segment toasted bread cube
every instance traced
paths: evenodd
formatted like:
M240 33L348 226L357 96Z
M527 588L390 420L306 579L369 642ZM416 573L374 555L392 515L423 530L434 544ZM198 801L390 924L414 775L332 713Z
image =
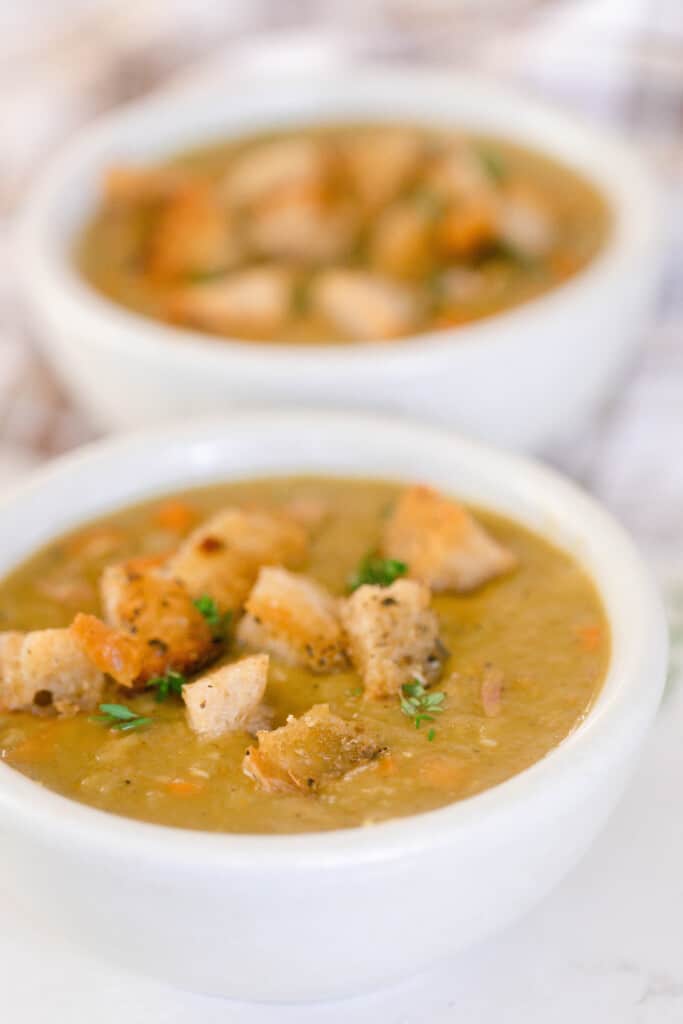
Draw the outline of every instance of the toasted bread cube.
M234 272L219 280L177 289L168 299L168 314L173 321L213 332L256 338L268 336L282 328L290 315L293 284L292 276L286 269L276 266L256 266L251 268Z
M158 278L169 279L196 274L208 274L232 268L239 262L241 254L234 226L230 222L228 214L208 184L200 183L181 188L164 205L150 240L148 268L151 274Z
M498 229L498 206L485 197L462 204L458 204L446 210L438 225L437 234L437 243L440 250L446 256L458 258L468 258L476 255L496 240Z
M432 247L433 227L431 220L414 202L400 201L387 208L378 218L372 234L370 246L370 262L381 273L400 278L413 279L422 276L428 272L433 262Z
M135 636L107 625L94 615L78 613L70 629L78 645L88 658L99 670L113 678L120 686L133 687L143 668L145 646Z
M322 146L314 140L305 138L291 138L267 142L247 148L232 161L222 184L222 191L227 201L238 207L252 205L262 201L280 190L295 187L314 187L321 183L327 171L327 156Z
M104 676L85 655L76 642L69 629L44 629L23 634L14 632L3 634L0 640L0 707L8 711L28 710L53 706L61 713L70 713L76 710L92 710L100 701L104 685Z
M322 315L341 332L359 340L381 340L393 338L409 332L417 322L418 306L414 295L407 285L398 284L377 274L359 270L331 269L320 274L313 284L311 295L313 308Z
M385 527L382 546L384 555L406 562L410 576L421 581L435 591L467 592L498 576L511 570L516 564L515 556L495 540L463 505L425 486L413 486L404 491Z
M354 132L353 136L341 143L342 158L353 187L365 209L369 212L376 210L394 199L410 181L418 170L423 152L423 142L419 132L409 128L387 127Z
M256 254L268 258L311 263L328 263L342 258L353 246L356 224L353 208L348 204L331 202L318 190L297 188L278 191L272 198L262 202L253 209L245 226L248 242Z
M388 587L365 585L358 588L345 602L342 609L342 622L346 630L352 662L364 681L365 697L379 699L396 695L404 684L416 679L426 682L432 681L440 671L444 650L440 642L438 620L430 605L431 594L427 587L413 580L399 579Z
M272 731L257 733L257 744L248 748L242 763L243 771L269 793L286 792L314 792L327 783L367 764L384 753L385 748L357 722L349 722L331 713L327 704L314 706L301 717L289 716L285 725Z
M182 695L186 708L186 716L189 727L202 738L213 739L230 732L247 729L255 717L263 699L266 687L269 659L266 654L258 654L228 665L222 666L183 687Z
M446 146L431 163L424 180L425 187L446 203L461 204L485 202L495 199L497 190L481 158L467 143L461 140L455 140Z
M500 234L503 240L514 249L531 258L537 258L546 255L556 242L557 229L550 206L542 196L527 187L520 185L509 188L504 195L500 217Z
M239 610L251 588L262 565L271 564L295 566L301 563L307 554L308 536L303 526L282 513L230 507L218 512L189 535L166 565L170 574L183 582L193 597L208 595L214 599L222 611Z
M141 669L134 683L141 685L154 677L172 670L180 672L192 672L216 655L217 648L208 624L194 605L190 595L182 582L169 576L159 569L139 570L133 562L106 567L101 577L100 588L105 618L108 624L135 637L141 649Z
M314 672L328 672L342 667L346 664L343 633L339 619L337 601L321 586L311 579L274 567L265 567L260 570L258 578L245 604L246 613L239 625L237 633L238 640L253 648L265 650L289 664L305 666Z
M104 194L107 201L128 205L146 204L168 199L194 180L195 176L191 172L178 167L116 166L110 168L106 173L104 181Z

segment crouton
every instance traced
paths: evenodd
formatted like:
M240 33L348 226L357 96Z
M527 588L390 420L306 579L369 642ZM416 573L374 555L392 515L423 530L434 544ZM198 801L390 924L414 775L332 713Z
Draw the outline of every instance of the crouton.
M98 669L111 677L121 686L132 687L142 671L143 663L144 645L136 637L107 625L94 615L78 613L70 628L78 646Z
M377 699L396 695L403 685L416 678L427 684L438 676L445 651L440 643L438 620L430 605L430 593L427 587L413 580L400 579L387 587L363 584L343 604L341 618L347 634L351 660L363 679L366 698Z
M511 570L517 564L514 555L499 543L482 527L468 510L458 502L443 496L428 487L414 486L405 490L385 526L381 549L384 555L406 562L410 576L421 581L435 591L467 592L496 577Z
M327 263L343 258L353 246L356 224L356 219L352 206L344 203L333 203L317 190L296 188L279 191L271 198L255 207L245 225L247 241L256 254L263 257L310 263Z
M437 244L441 253L448 257L467 258L474 256L496 241L498 230L498 206L485 197L454 206L446 210L438 225L437 234Z
M331 269L320 274L312 284L311 297L312 307L340 331L358 340L378 340L389 339L409 332L416 324L419 310L415 297L408 287L394 282L374 273L358 270Z
M215 332L257 338L271 335L283 326L290 314L293 285L293 278L286 269L275 266L258 266L232 273L216 281L197 284L175 290L168 298L168 315L173 321Z
M228 202L238 207L252 205L261 201L280 190L294 186L307 187L319 185L326 173L327 157L322 147L315 140L303 138L291 138L267 142L247 148L233 159L221 186L222 192Z
M243 772L255 781L267 792L311 793L316 791L327 783L369 763L385 752L385 748L357 722L349 722L331 713L327 704L314 706L301 717L289 716L285 725L270 732L258 732L256 745L249 747L242 763Z
M208 624L196 607L183 583L166 575L160 568L142 571L126 563L107 567L102 574L100 587L105 619L108 625L134 636L141 648L141 668L134 682L139 685L170 670L181 672L192 672L216 655L217 648Z
M379 216L373 231L370 244L370 262L379 272L402 278L412 279L425 275L430 270L432 263L432 245L433 225L430 217L413 202L404 201L396 203L389 207Z
M25 633L10 632L0 635L0 708L10 711L29 710L53 706L59 713L70 713L75 710L92 710L100 701L104 685L104 675L85 655L68 629L46 629Z
M208 184L198 183L178 190L163 206L149 242L148 267L150 274L162 280L192 275L209 274L229 269L237 265L241 254L235 230L219 200Z
M355 192L368 212L373 212L396 197L406 186L418 170L423 148L423 141L418 132L410 128L387 127L356 132L348 139L342 141L340 148L341 156Z
M502 240L519 252L531 259L545 256L556 242L557 230L549 204L538 194L527 187L514 186L506 191L501 208L499 229Z
M312 580L280 568L268 567L261 569L257 580L245 604L246 613L237 630L237 640L253 648L265 650L289 664L304 666L315 672L327 672L344 667L346 663L342 630L339 619L337 601L322 587Z
M266 654L258 654L218 668L182 688L182 695L186 708L186 716L189 727L202 738L213 739L230 732L247 729L259 709L266 687L269 659Z
M308 540L306 530L298 523L281 513L229 507L217 513L188 536L167 564L167 571L185 584L191 595L196 598L205 595L212 597L222 611L239 610L254 582L262 565L274 563L296 568L307 555Z
M129 205L137 205L161 201L169 198L193 180L195 176L185 169L174 167L116 166L107 170L104 182L104 194L107 201Z
M425 177L425 187L444 202L457 205L494 200L497 191L484 163L468 144L460 140L456 140L447 145L434 159Z

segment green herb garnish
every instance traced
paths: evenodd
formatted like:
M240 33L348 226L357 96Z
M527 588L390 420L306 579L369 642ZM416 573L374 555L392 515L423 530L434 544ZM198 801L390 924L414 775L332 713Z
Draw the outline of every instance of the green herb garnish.
M409 567L401 561L394 559L382 558L373 554L368 554L361 562L357 570L349 580L349 589L353 591L365 584L377 585L386 587L390 585L397 579L407 573Z
M412 719L415 727L419 729L423 721L434 721L434 715L441 713L443 709L442 705L446 695L442 692L429 692L419 680L415 679L411 683L403 685L401 689L401 700L400 704L402 712L408 717ZM434 730L430 729L427 739L432 741L435 734Z
M487 174L494 182L499 183L504 180L507 175L507 168L503 157L496 151L486 148L481 148L477 151L480 160Z
M214 599L208 595L203 595L193 601L194 605L204 618L209 626L214 640L223 640L226 638L232 615L230 611L221 613Z
M106 725L113 729L124 732L134 730L146 726L152 722L152 718L139 715L127 706L119 704L99 704L100 715L95 716L92 720Z
M186 684L187 680L181 673L171 670L162 676L155 677L149 680L147 684L147 688L156 688L155 700L160 703L166 700L169 695L181 696L182 692L182 687Z

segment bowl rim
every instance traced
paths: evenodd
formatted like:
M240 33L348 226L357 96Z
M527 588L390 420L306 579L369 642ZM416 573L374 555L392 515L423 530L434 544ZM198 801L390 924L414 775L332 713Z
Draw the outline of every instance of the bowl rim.
M473 352L504 349L510 338L551 318L567 316L584 291L601 290L624 275L624 263L653 257L659 227L658 204L654 182L641 155L615 134L524 90L475 73L433 68L417 64L394 67L365 62L349 67L322 73L237 74L229 78L230 85L254 83L261 90L281 97L299 90L336 89L347 98L360 87L368 94L417 95L422 89L426 119L428 98L437 89L443 94L471 91L474 106L513 104L522 113L554 121L568 137L575 137L611 174L613 186L609 194L584 167L575 170L597 188L610 210L612 222L603 246L588 264L572 277L537 296L468 324L411 334L390 342L373 340L343 345L307 345L278 342L257 342L217 335L171 325L132 311L97 292L77 270L71 254L78 229L70 231L66 242L53 244L54 221L75 181L83 180L83 168L114 139L120 147L129 138L140 137L144 124L169 114L182 121L205 106L206 96L215 88L207 83L179 92L167 90L133 102L94 121L56 156L36 181L17 217L15 235L21 281L27 296L42 296L82 322L91 344L113 347L128 355L139 356L141 349L180 366L200 362L217 373L236 358L246 367L260 368L265 358L277 373L296 373L320 368L351 376L360 368L372 370L381 351L382 363L413 368L416 356ZM441 124L452 118L457 129L458 116L444 107L437 120ZM280 107L272 107L272 120L287 123ZM223 138L235 125L226 110ZM177 140L164 148L169 155L184 147ZM289 123L311 123L305 113ZM249 124L241 124L236 133L249 132ZM210 132L205 138L220 138L220 130ZM560 163L571 165L571 160L555 156ZM514 132L503 135L515 142Z
M663 607L650 573L627 534L597 502L554 471L534 461L463 437L453 431L390 416L311 410L251 409L194 421L170 423L91 444L38 470L0 499L0 538L3 519L66 488L70 508L76 504L79 484L121 469L132 457L150 460L174 447L184 458L201 449L209 471L200 479L187 474L186 487L213 480L265 475L261 472L215 472L205 448L236 431L289 431L303 438L309 432L353 431L360 439L373 432L387 451L409 441L431 446L434 476L438 458L469 470L521 503L538 502L549 518L564 516L564 529L591 546L593 560L600 559L600 572L589 570L605 608L612 634L612 651L605 681L594 703L577 727L542 759L502 783L466 799L433 810L367 826L297 834L209 833L148 823L99 810L49 790L0 760L0 818L5 828L14 825L54 845L87 849L97 856L136 859L173 865L248 870L306 870L315 866L353 867L361 863L385 862L481 834L494 843L519 821L524 804L552 793L570 795L574 776L599 771L599 756L640 736L655 714L664 685L668 640ZM108 502L109 510L149 497L143 480L124 479L117 502ZM354 475L346 464L329 467L332 475ZM357 453L353 460L356 476L369 475ZM56 536L79 520L64 519L51 533ZM184 486L169 474L165 492ZM284 474L292 472L291 463L278 456ZM6 569L24 560L22 555L7 559ZM604 600L608 589L619 614Z

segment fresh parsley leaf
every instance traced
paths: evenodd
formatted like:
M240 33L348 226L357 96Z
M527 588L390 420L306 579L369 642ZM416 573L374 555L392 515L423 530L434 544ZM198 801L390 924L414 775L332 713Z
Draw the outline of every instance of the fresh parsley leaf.
M415 679L410 683L403 685L401 689L400 707L402 712L413 721L415 728L419 729L423 721L434 721L434 716L444 711L442 705L445 699L445 693L438 691L429 691L419 680ZM434 739L435 731L430 729L427 737L430 742Z
M139 715L125 705L104 703L99 705L100 715L94 716L93 721L102 723L113 729L124 732L140 728L151 723L151 718Z
M223 640L226 638L232 615L230 611L221 613L214 599L208 595L202 595L193 602L195 606L205 619L211 629L213 640Z
M409 567L399 560L382 558L371 553L362 560L357 570L349 580L349 589L353 591L365 584L372 584L382 586L389 586L397 579L407 573Z
M160 703L166 700L169 695L181 696L182 692L182 687L186 684L187 680L181 673L171 670L164 675L152 678L147 682L147 688L156 688L155 700Z

